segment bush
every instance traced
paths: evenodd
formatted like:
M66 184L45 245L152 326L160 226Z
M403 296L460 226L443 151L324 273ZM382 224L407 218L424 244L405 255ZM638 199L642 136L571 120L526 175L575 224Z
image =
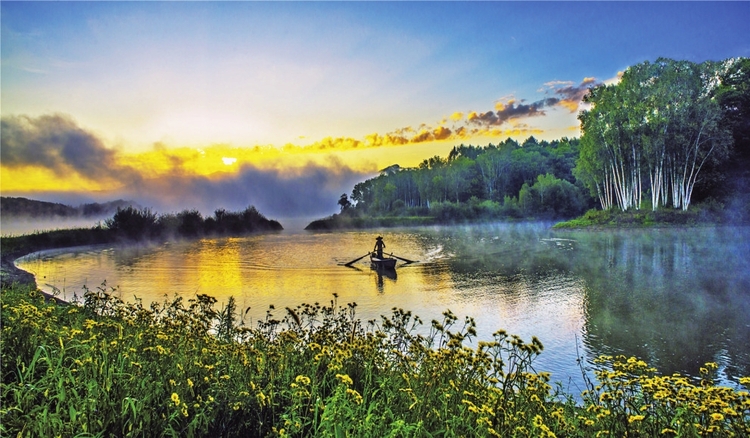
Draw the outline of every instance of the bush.
M137 209L131 206L124 208L118 208L113 217L105 220L105 225L111 230L120 236L124 237L131 240L148 239L154 237L159 234L159 229L156 214L152 212L149 208Z

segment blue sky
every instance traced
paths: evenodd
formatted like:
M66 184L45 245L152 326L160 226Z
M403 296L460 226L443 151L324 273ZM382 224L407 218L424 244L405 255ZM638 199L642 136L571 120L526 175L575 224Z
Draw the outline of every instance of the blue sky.
M457 143L484 145L511 136L521 140L531 135L547 139L577 136L577 101L588 85L612 79L630 65L663 57L701 62L750 55L750 2L207 2L1 2L2 118L23 117L41 131L41 116L56 115L92 136L98 146L122 154L174 148L204 149L217 144L244 149L260 145L314 147L333 153L356 147L400 144L383 157L380 153L338 154L343 163L368 163L370 169L396 162L411 166L432 155L443 155Z
M539 90L552 80L579 83L586 77L608 80L630 65L662 56L695 61L750 55L750 4L746 2L660 2L574 2L304 3L66 2L2 3L2 115L62 112L111 139L119 139L132 148L160 141L180 143L225 142L244 146L312 142L326 136L360 136L423 124L434 124L455 112L490 111L497 100L510 97L531 102L545 97ZM538 118L527 125L552 129Z

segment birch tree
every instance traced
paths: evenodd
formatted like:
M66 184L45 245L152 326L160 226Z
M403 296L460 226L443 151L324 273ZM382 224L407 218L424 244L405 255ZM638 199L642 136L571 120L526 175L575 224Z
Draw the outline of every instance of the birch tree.
M732 141L730 133L721 122L722 109L714 96L727 63L711 63L696 64L686 61L676 61L662 58L651 64L647 62L628 68L618 84L594 86L584 100L593 106L579 115L582 127L581 156L577 165L577 174L597 195L603 208L610 208L616 203L623 211L633 208L640 208L644 192L650 192L652 209L667 205L685 210L690 206L695 185L699 182L700 172L708 160L724 158Z

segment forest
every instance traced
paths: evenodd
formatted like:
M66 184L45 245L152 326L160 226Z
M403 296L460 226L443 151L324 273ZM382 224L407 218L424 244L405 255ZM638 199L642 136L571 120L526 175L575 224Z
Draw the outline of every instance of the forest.
M718 62L695 63L661 58L654 62L645 62L628 68L617 83L593 86L584 98L585 108L579 114L582 137L547 141L531 137L520 143L510 138L497 144L455 146L447 157L433 156L412 169L393 165L382 170L378 176L356 184L350 195L343 194L338 202L342 212L331 219L390 217L432 217L439 221L515 218L544 219L572 218L594 208L609 211L687 211L691 205L702 203L715 213L713 219L737 222L749 219L748 196L750 160L750 58L733 58Z

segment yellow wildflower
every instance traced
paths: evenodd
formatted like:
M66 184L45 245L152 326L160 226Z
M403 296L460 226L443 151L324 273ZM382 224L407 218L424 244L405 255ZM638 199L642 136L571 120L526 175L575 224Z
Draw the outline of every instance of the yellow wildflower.
M178 394L176 393L172 393L171 398L172 402L174 402L175 406L179 406L180 404L180 399Z
M295 382L298 383L300 383L304 385L310 385L311 381L309 377L303 375L299 375L295 378Z
M335 377L341 381L343 383L347 385L352 385L353 383L352 379L346 374L336 374Z

